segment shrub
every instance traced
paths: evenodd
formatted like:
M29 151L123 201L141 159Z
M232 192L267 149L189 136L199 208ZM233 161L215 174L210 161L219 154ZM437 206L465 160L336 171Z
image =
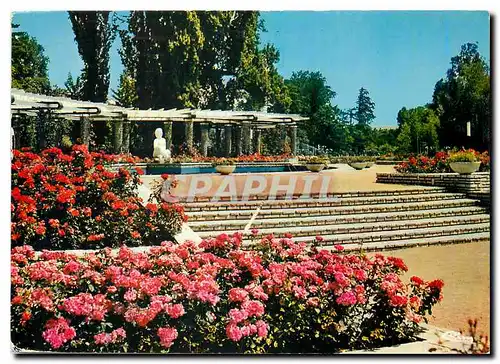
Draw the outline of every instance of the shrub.
M351 156L346 159L347 164L348 163L352 163L367 162L374 162L376 161L376 157L374 156Z
M124 246L114 253L109 248L80 257L62 252L45 251L37 256L30 246L13 247L11 258L11 323L13 344L27 349L82 352L171 352L204 353L226 352L239 353L336 352L348 349L369 348L411 340L419 330L419 323L442 296L442 280L427 282L413 276L408 284L401 282L400 274L408 269L401 259L377 255L373 258L307 247L305 243L294 243L289 237L280 239L269 236L263 239L251 250L241 250L242 235L238 233L231 236L224 234L212 239L203 240L198 246L191 242L175 245L169 242L153 247L147 252L134 252Z
M232 165L236 164L236 161L234 159L230 158L220 158L213 160L212 164L214 167L220 165Z
M138 167L135 174L121 167L118 172L112 172L105 168L106 164L123 161L134 162L134 158L123 156L116 156L97 153L89 153L85 145L74 145L68 155L59 149L51 148L37 154L26 151L14 150L12 165L11 222L11 242L13 246L29 244L38 249L92 249L106 247L117 247L123 244L131 246L150 245L172 237L180 228L182 221L186 219L181 206L167 203L149 203L144 206L137 192L142 170Z
M347 164L355 162L366 162L370 161L375 162L377 158L378 157L372 156L329 156L328 158L331 164Z
M490 171L490 157L488 152L486 151L479 155L479 156L481 163L481 165L479 171L482 172Z
M392 161L392 160L397 161L399 161L407 158L405 157L408 157L401 154L387 153L378 157L377 159L383 160L387 160Z
M473 150L469 149L471 150L463 150L456 152L451 152L448 158L448 161L452 163L455 162L475 162L480 161L479 154Z
M433 158L430 158L426 156L410 156L408 160L399 164L394 168L401 173L447 173L452 172L449 166L449 162L458 162L481 161L480 171L490 171L490 158L487 151L481 153L470 148L469 150L463 150L456 152L437 152Z
M403 173L444 173L451 172L448 162L448 157L447 153L443 152L438 152L435 156L431 158L426 156L409 157L408 162L403 162L399 164L395 167L396 171Z
M330 162L328 158L324 156L313 156L307 159L306 160L306 164L327 164Z
M272 155L264 155L257 153L253 153L255 154L243 155L236 157L236 161L239 162L283 162L290 158L290 154Z
M241 163L254 162L283 162L287 160L290 156L285 154L280 155L272 156L263 155L258 153L252 154L239 156L231 159L235 162ZM228 158L206 157L201 156L191 157L181 155L173 158L174 163L197 163L201 162L210 163L215 163L221 159L230 159Z

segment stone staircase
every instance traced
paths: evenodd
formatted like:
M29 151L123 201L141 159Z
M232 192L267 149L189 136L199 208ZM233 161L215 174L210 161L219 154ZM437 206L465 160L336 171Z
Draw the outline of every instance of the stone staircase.
M446 244L490 240L490 217L486 208L479 206L478 201L467 198L462 193L450 193L441 187L426 187L414 188L410 187L400 190L333 193L324 198L280 200L222 201L218 202L200 201L184 203L185 209L189 217L189 225L201 238L212 237L222 233L232 233L236 231L243 231L255 214L250 229L258 229L258 234L252 235L250 231L245 232L245 242L249 243L253 240L270 234L280 238L289 232L296 241L313 241L318 234L324 238L322 243L326 248L340 243L346 250L361 249L370 250L389 249L432 244Z

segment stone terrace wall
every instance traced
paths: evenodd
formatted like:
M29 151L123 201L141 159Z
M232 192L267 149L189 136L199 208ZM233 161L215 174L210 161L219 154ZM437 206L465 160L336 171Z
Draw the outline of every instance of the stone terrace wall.
M397 165L404 162L405 161L388 160L376 160L375 164L376 163L378 165Z
M480 200L483 204L490 205L491 201L490 188L490 172L478 172L468 175L463 175L455 173L377 173L377 182L382 183L420 185L426 185L444 187L453 192L458 192L465 193L468 197Z

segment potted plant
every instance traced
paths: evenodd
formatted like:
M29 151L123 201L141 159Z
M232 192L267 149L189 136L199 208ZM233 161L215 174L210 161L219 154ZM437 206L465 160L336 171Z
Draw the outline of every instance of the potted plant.
M217 172L223 175L227 175L235 171L236 166L235 161L232 159L225 158L221 158L216 160L211 164L215 167L215 168Z
M364 168L369 168L374 165L375 161L376 161L376 157L366 157L366 167Z
M450 153L448 160L451 169L455 172L461 174L470 174L475 172L480 168L481 162L479 156L472 150L460 150L462 151L455 152Z
M306 167L309 171L314 172L319 172L323 170L327 165L329 162L328 158L317 156L313 156L306 161Z
M349 158L348 165L357 170L361 170L370 166L372 166L368 164L367 158L362 156L357 156Z

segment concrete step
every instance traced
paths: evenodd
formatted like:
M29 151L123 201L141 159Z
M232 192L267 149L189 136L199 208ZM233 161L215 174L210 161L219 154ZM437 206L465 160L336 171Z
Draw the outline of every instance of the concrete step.
M317 193L311 193L310 197L314 199L320 199L334 197L340 198L345 197L356 197L379 196L406 195L411 194L420 194L431 193L446 192L445 187L426 186L412 187L408 186L405 188L396 190L392 189L388 190L354 191L338 192L330 192L325 195ZM186 202L184 198L180 200L187 204L198 203L213 203L212 196L201 196L197 197L194 197L194 201ZM284 200L297 199L301 199L301 194L295 194L291 196L283 194L278 194L275 199ZM250 200L260 201L264 200L268 200L269 196L268 194L258 194L250 196ZM221 198L222 201L227 202L236 202L226 198ZM242 196L237 196L238 200L241 200Z
M446 237L455 235L459 235L475 233L489 233L490 229L490 223L479 223L477 224L458 225L448 226L428 227L424 228L374 232L356 233L334 234L322 235L323 239L322 245L341 244L353 244L396 241L396 240L425 239L433 237ZM293 240L298 241L311 242L315 240L315 236L307 236L305 237L294 237Z
M391 196L374 196L352 197L332 197L320 199L305 199L283 200L251 201L212 202L183 203L186 212L205 211L249 210L254 209L260 206L267 209L300 208L315 207L353 206L356 205L369 205L393 203L423 202L464 198L466 195L459 193L431 193L417 194L406 194Z
M411 229L416 229L436 227L449 227L459 225L462 227L468 225L472 225L485 223L489 224L491 217L487 214L480 215L460 216L451 216L439 218L408 220L361 223L355 223L313 226L302 226L259 229L258 233L254 235L256 239L273 233L275 237L282 237L288 233L295 237L323 235L342 234L369 233L377 234L380 232L401 231ZM213 237L213 231L196 231L201 238ZM224 231L229 234L236 232L234 231Z
M425 238L410 239L387 241L389 242L378 242L359 244L347 243L349 244L342 244L345 252L360 251L360 247L364 251L376 251L398 249L423 246L438 245L453 244L479 242L490 240L490 232L482 232L480 233L458 234L447 236L441 236ZM335 249L333 245L327 245L320 248L330 250Z
M285 218L277 218L261 219L258 214L251 227L257 229L290 227L309 226L315 226L360 223L409 220L414 220L430 218L438 218L452 216L467 216L488 213L485 208L477 206L472 206L468 207L459 207L453 208L407 211L372 214L330 215L322 216L309 216ZM207 231L234 231L243 230L248 223L248 220L226 220L222 221L194 221L189 223L192 229L198 232Z
M423 202L396 203L368 205L350 206L321 207L268 209L264 205L258 213L259 219L268 218L299 218L311 216L345 215L360 214L377 214L390 212L440 209L477 206L478 202L476 200L461 198L459 199L448 199L435 201ZM257 210L253 209L247 210L203 211L196 211L187 213L190 223L195 221L228 220L249 220Z

